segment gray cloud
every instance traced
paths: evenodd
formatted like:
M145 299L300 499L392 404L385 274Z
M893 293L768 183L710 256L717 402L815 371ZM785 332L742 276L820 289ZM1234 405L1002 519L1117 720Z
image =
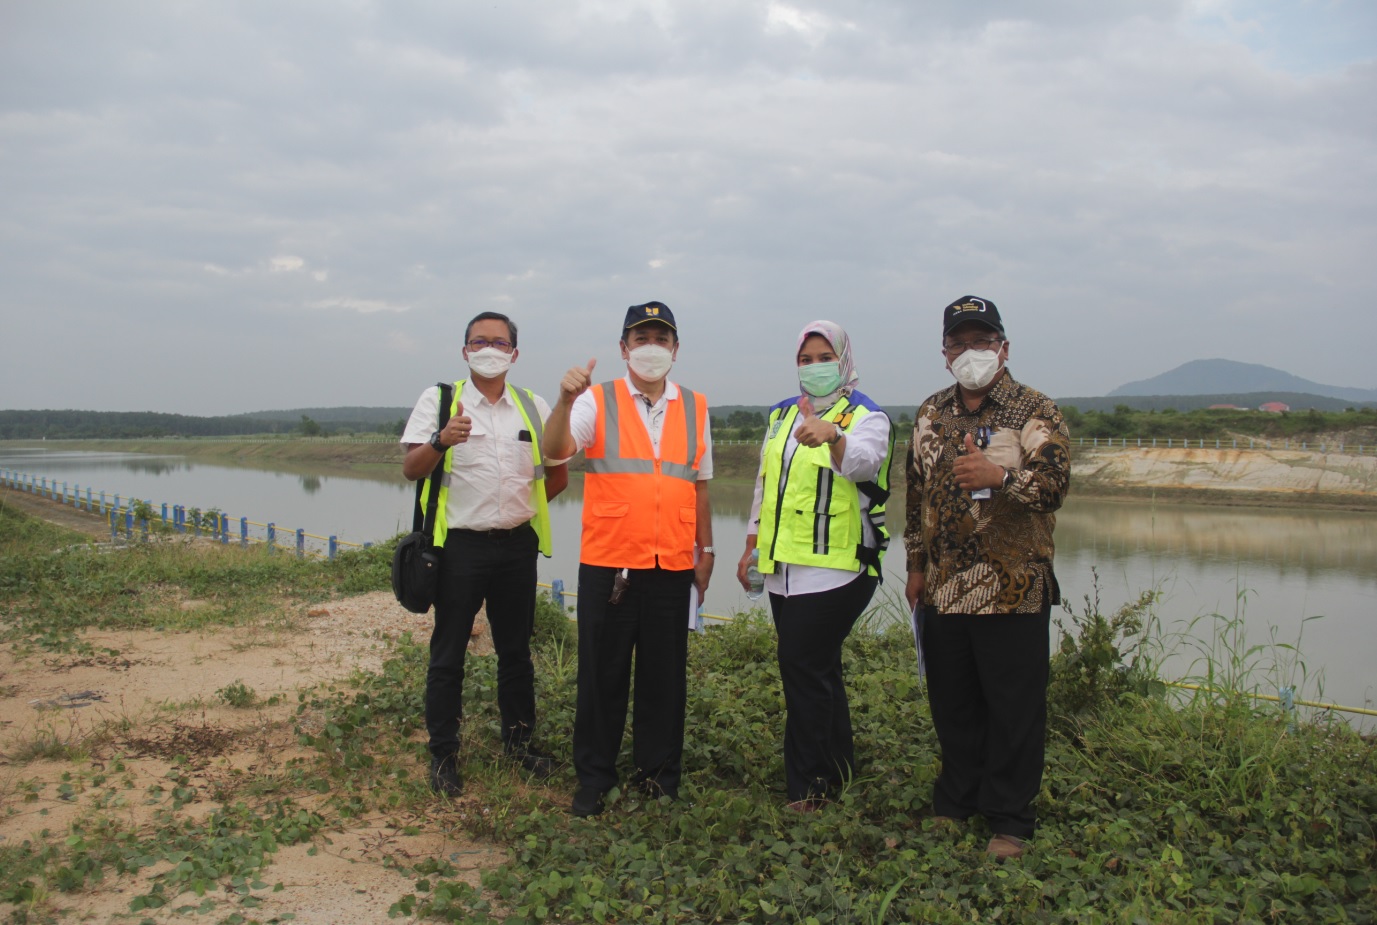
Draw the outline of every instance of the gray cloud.
M0 382L3 405L214 412L329 404L408 404L424 383L464 372L457 356L464 321L479 310L507 311L522 323L522 380L550 397L562 369L593 356L614 370L617 321L625 305L660 297L679 314L685 340L677 375L722 403L775 401L792 388L793 335L809 319L831 317L852 331L865 388L881 401L911 403L948 381L936 351L939 308L965 291L993 297L1007 313L1016 375L1053 394L1097 394L1205 355L1266 363L1321 382L1373 387L1365 364L1335 365L1328 342L1310 333L1313 315L1359 342L1373 334L1374 164L1374 48L1334 36L1373 25L1363 7L1342 3L1312 10L1309 33L1262 2L1004 3L548 2L480 6L439 3L145 5L8 4L0 15L0 290L7 331L45 332L44 350L9 349Z

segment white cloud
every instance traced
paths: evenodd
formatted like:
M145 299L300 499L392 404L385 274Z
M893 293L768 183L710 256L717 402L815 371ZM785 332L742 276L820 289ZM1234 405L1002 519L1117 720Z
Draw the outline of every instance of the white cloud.
M385 340L389 348L396 353L413 354L420 352L422 344L417 338L405 332L399 331L391 331L386 335Z
M298 362L303 403L368 403L414 374L415 359L374 350L404 333L425 363L452 363L452 327L489 306L509 312L523 327L522 367L535 385L594 353L616 366L607 338L625 306L658 297L672 306L684 330L683 377L719 403L768 402L790 387L789 340L803 321L831 316L853 333L866 390L880 401L912 403L947 380L930 342L940 306L967 291L998 301L1017 337L1016 374L1052 394L1097 394L1200 357L1198 343L1227 344L1230 358L1273 365L1309 378L1372 387L1366 367L1335 368L1323 344L1295 327L1293 305L1324 303L1356 341L1377 334L1369 254L1377 247L1377 75L1368 2L1305 3L1306 23L1274 0L937 0L654 0L472 4L180 7L156 0L71 20L58 5L32 4L10 22L0 66L0 169L10 181L0 202L0 314L41 313L56 325L81 326L96 303L115 319L111 356L141 349L140 333L155 328L251 356L288 350ZM13 406L136 401L98 355L61 373L24 354L0 367L0 391ZM277 380L163 409L203 412L267 407L280 396ZM346 360L353 371L342 394L331 372ZM255 334L265 316L275 323L271 344ZM782 366L760 356L777 339Z
M392 303L380 300L373 300L350 298L330 298L308 302L307 307L312 309L325 310L332 310L341 309L362 314L369 314L383 312L402 313L410 310L410 306Z
M804 11L794 6L776 2L768 5L766 15L766 27L768 32L775 33L789 32L796 33L812 44L816 44L824 38L830 26L830 21L827 17L817 13Z
M269 270L274 273L281 272L294 272L303 268L306 262L300 257L287 255L289 256L282 256L274 257L269 260Z

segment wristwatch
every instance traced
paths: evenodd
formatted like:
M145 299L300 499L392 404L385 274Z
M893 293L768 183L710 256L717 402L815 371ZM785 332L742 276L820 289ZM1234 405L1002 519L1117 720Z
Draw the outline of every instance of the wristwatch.
M700 554L713 554L715 557L715 548L711 545L700 547Z
M433 432L429 440L429 445L436 451L443 454L449 448L441 442L441 431L438 430Z
M844 436L844 432L839 425L834 424L835 429L835 433L831 440L827 441L829 445L835 445Z
M1001 492L1007 489L1013 478L1013 471L1005 467L1003 470L1003 475L999 489Z

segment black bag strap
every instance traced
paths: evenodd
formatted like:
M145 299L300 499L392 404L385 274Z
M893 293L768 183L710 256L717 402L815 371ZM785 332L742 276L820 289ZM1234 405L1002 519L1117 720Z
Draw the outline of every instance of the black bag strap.
M428 477L418 480L413 515L413 531L423 531L427 537L431 537L438 508L439 491L438 487L444 475L445 456L443 454ZM439 413L437 430L443 430L449 421L453 399L453 384L446 382L438 382L437 386L440 390ZM428 481L432 486L425 509L422 509L422 498L424 487Z

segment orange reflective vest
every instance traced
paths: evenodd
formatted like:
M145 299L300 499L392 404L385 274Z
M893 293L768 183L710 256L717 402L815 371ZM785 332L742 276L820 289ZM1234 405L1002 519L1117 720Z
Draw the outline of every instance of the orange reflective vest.
M597 408L594 440L585 450L587 465L584 481L580 562L585 564L621 568L651 568L657 565L667 570L693 569L693 554L696 537L698 468L704 451L708 407L704 395L679 386L679 399L667 401L661 434L660 459L656 459L649 434L635 406L633 397L624 379L590 387Z

